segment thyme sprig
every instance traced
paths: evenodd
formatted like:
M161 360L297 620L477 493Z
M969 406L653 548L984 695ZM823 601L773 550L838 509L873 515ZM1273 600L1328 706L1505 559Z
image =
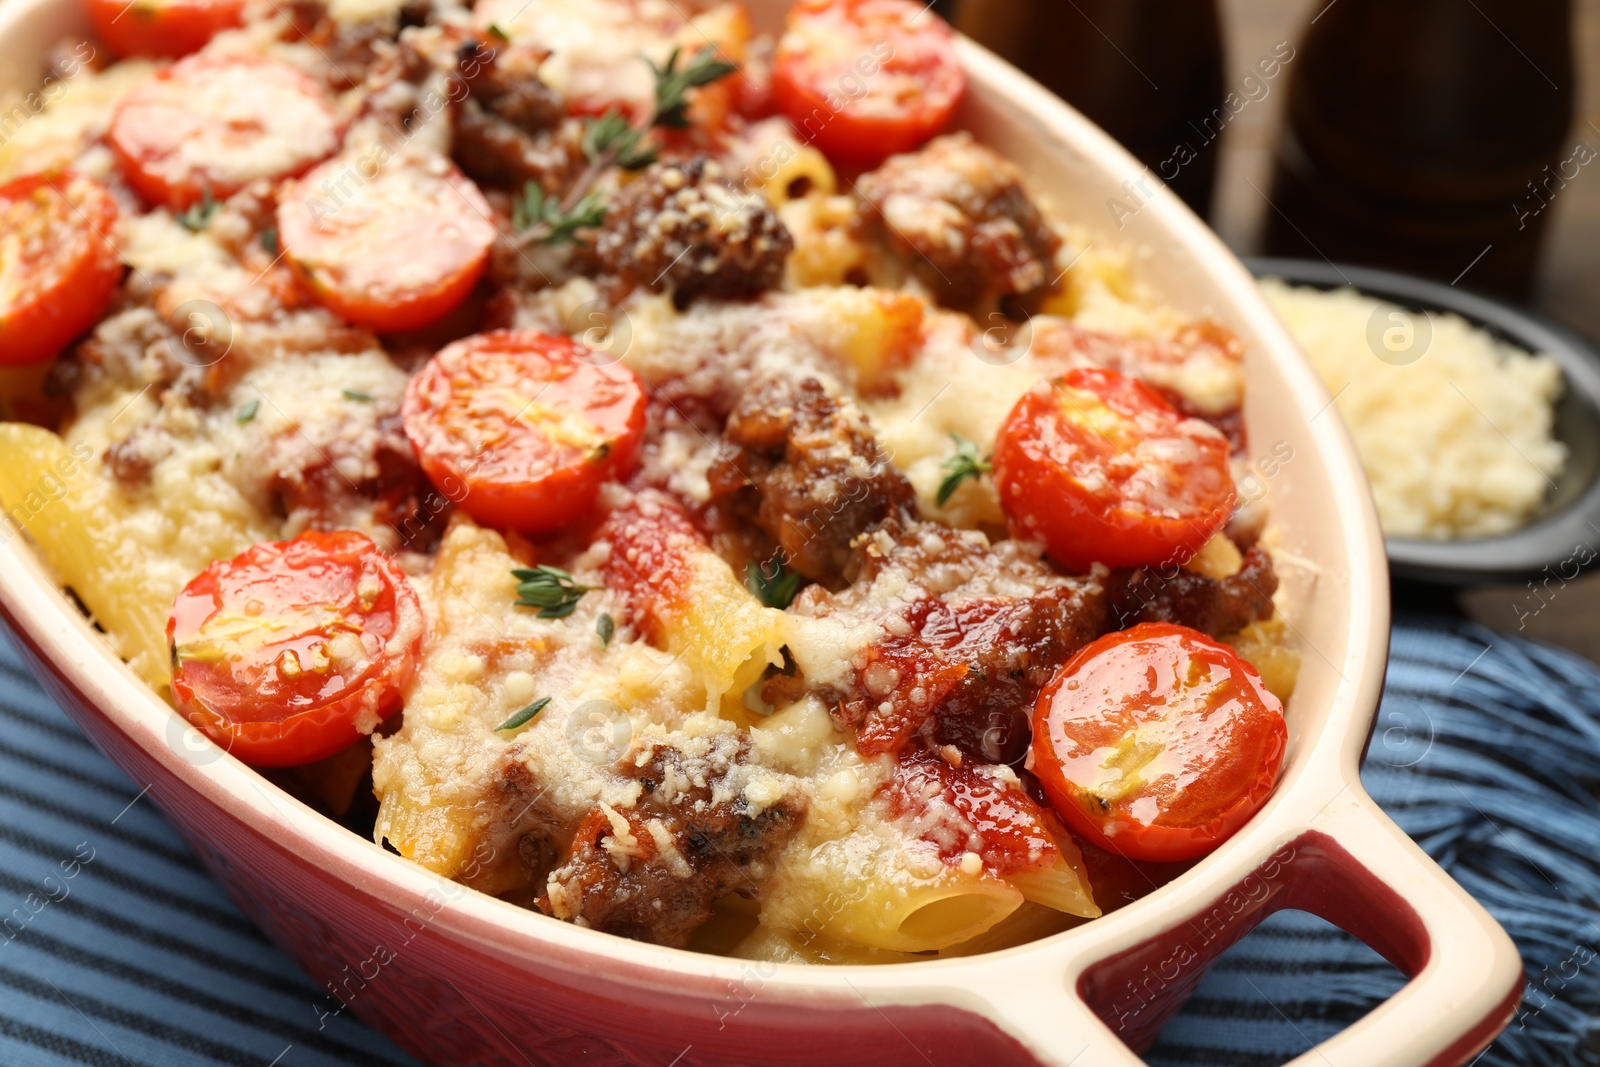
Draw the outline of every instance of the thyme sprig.
M708 44L694 53L680 69L681 49L675 48L661 67L646 59L655 75L654 106L648 121L635 126L622 111L614 110L586 122L582 142L587 164L564 196L557 200L533 180L526 183L514 207L514 224L519 234L518 243L557 245L572 240L578 230L599 225L604 219L605 205L594 187L605 170L615 165L627 170L641 170L657 160L657 148L645 140L652 128L681 129L688 126L689 90L709 85L738 69L736 65L718 58L716 49Z
M942 469L947 473L937 489L936 500L939 506L944 506L962 482L970 478L976 480L992 470L993 453L980 459L977 444L951 432L950 436L956 445L956 453L942 463Z
M598 225L603 220L604 208L598 193L591 192L570 205L547 195L537 183L529 180L513 207L513 224L518 231L538 232L538 241L550 245L558 245L573 239L577 230Z
M689 127L687 90L711 84L738 69L735 64L718 59L716 49L708 43L697 51L680 71L677 66L681 51L680 47L674 49L663 66L650 65L655 75L655 109L651 121L652 126L680 129Z
M640 146L648 128L631 126L626 115L614 108L586 125L583 140L583 147L586 157L591 163L608 156L617 165L627 170L641 170L655 161L658 154L654 146Z
M560 619L571 615L584 594L599 587L578 584L567 571L554 566L540 565L534 569L518 568L511 572L518 580L516 606L521 606L538 608L537 617L544 619Z

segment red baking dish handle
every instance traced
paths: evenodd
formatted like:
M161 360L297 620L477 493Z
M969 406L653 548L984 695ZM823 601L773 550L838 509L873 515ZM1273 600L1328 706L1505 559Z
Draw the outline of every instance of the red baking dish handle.
M1147 1048L1217 958L1270 914L1288 908L1318 915L1371 946L1411 980L1361 1020L1291 1062L1308 1067L1453 1067L1470 1062L1510 1020L1523 990L1523 969L1514 945L1493 918L1417 846L1355 785L1347 785L1329 800L1305 830L1284 837L1231 885L1174 915L1159 911L1167 925L1155 935L1109 938L1087 952L1077 945L1063 982L1060 972L1028 981L1026 996L1008 995L1020 985L1013 970L1007 996L990 1001L993 1015L1047 1067L1129 1067L1143 1063L1134 1050ZM1130 907L1158 908L1160 894Z

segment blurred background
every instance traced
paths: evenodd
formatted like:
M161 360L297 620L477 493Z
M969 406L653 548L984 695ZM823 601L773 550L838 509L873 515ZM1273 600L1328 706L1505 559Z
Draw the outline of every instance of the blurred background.
M938 6L961 29L1012 60L1106 128L1158 173L1241 255L1294 256L1399 269L1523 303L1594 340L1600 340L1600 0L943 0ZM1600 662L1600 574L1590 574L1533 618L1518 617L1532 586L1495 584L1451 592L1400 587L1396 606L1456 610L1486 625L1559 644Z

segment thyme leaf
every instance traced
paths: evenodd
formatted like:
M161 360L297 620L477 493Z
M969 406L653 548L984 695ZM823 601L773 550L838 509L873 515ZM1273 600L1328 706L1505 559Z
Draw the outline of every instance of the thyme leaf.
M944 506L962 482L970 478L975 480L992 470L992 453L980 459L977 444L951 432L951 437L956 445L956 452L941 465L946 473L937 490L936 501L940 506Z
M615 621L609 613L602 613L597 620L596 631L601 641L603 649L609 646L615 634Z
M519 711L495 728L497 732L515 729L526 724L548 705L552 702L553 697L543 697Z
M221 203L214 199L208 186L202 193L202 199L178 215L177 220L185 229L197 233L205 230L221 207Z
M584 594L597 588L577 583L567 571L553 566L541 565L532 569L516 568L511 572L518 580L516 606L538 607L537 618L558 619L570 616Z
M767 607L786 609L792 602L799 591L802 583L802 576L775 558L766 564L758 564L752 561L747 564L746 575L746 588ZM771 575L767 573L769 568L773 569Z

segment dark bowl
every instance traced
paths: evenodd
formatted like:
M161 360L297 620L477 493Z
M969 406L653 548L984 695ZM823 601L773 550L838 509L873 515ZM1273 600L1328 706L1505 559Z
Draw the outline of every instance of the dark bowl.
M1297 259L1253 258L1244 261L1257 277L1276 277L1292 284L1328 289L1351 286L1368 295L1421 312L1452 312L1518 348L1550 355L1561 364L1566 388L1558 402L1553 434L1568 447L1568 464L1527 525L1511 533L1489 537L1444 541L1386 538L1387 555L1395 578L1455 585L1517 580L1551 571L1570 579L1578 568L1600 556L1600 348L1574 332L1514 304L1422 278L1384 270Z

